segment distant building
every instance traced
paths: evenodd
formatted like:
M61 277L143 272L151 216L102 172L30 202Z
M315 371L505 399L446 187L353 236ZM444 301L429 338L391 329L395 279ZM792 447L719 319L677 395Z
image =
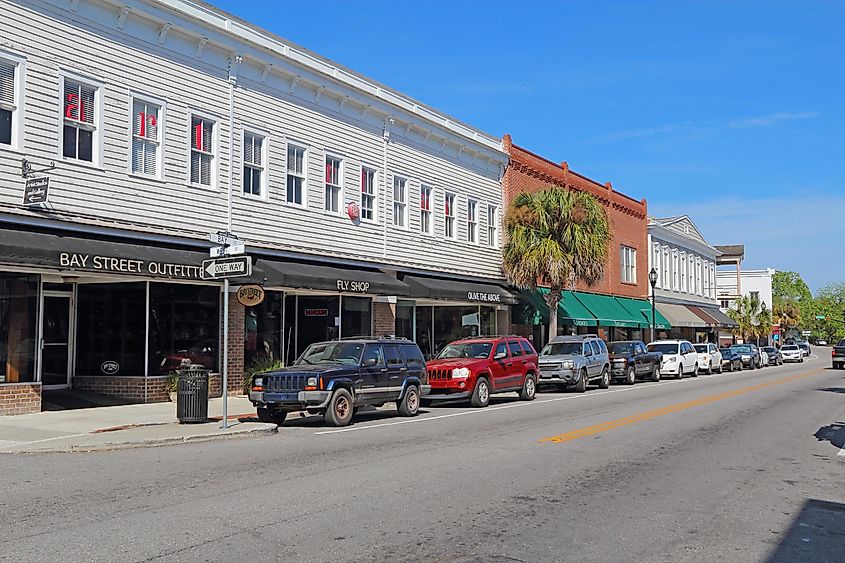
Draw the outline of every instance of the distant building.
M773 298L772 279L777 270L770 268L765 269L739 270L738 275L729 270L718 270L717 275L717 295L722 309L734 308L736 300L740 297L747 296L757 297L768 309L772 308ZM767 344L771 337L766 337Z

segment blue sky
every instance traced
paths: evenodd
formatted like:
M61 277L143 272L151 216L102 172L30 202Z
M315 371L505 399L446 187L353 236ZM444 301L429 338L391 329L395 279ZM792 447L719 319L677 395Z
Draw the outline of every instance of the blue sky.
M845 281L842 224L845 220L845 183L842 176L845 141L845 4L842 0L792 1L605 2L393 1L351 2L296 2L212 0L218 6L492 134L511 133L514 142L555 161L567 161L573 169L635 197L646 197L652 216L689 214L712 244L745 243L747 268L766 267L799 271L814 290L830 282Z

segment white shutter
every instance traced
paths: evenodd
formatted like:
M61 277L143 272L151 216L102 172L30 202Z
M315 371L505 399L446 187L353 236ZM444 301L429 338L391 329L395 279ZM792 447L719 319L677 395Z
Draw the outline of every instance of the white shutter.
M5 61L0 61L0 104L9 106L13 106L15 102L15 77L16 65Z

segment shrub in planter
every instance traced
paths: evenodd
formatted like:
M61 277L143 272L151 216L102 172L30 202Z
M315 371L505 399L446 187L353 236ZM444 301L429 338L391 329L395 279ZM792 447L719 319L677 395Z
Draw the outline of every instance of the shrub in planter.
M247 368L244 370L244 374L242 382L242 388L245 394L247 394L252 384L254 377L263 373L275 371L284 368L284 364L281 360L269 358L258 359Z

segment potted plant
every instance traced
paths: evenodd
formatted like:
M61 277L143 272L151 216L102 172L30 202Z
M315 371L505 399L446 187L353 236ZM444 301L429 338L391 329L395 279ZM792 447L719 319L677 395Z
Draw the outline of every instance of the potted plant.
M170 401L175 403L177 399L178 387L178 383L179 377L177 371L171 371L168 375L166 379L166 383L165 387L169 395Z

